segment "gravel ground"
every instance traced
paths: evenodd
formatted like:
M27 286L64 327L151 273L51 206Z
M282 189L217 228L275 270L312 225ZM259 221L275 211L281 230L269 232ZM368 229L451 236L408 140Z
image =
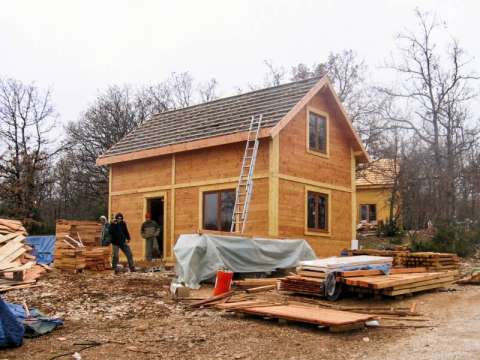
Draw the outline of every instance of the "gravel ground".
M432 319L421 324L433 325L427 328L385 329L375 328L339 334L330 333L315 327L295 324L279 325L276 321L251 318L242 319L210 309L189 310L184 304L177 303L169 299L167 290L169 279L167 275L158 273L114 275L108 272L75 275L53 272L40 281L41 287L7 293L5 298L10 301L26 300L29 306L36 307L52 316L60 316L65 319L65 326L38 339L27 339L21 348L0 351L0 359L49 359L61 354L81 350L85 345L75 345L94 340L103 344L79 352L83 359L249 359L349 359L390 360L407 359L415 355L415 360L438 359L480 359L480 343L477 339L480 332L480 287L456 287L457 291L427 293L400 300L343 299L341 305L366 307L379 306L410 307L413 303L417 303L417 311ZM211 291L207 288L191 295L203 297ZM381 324L398 324L398 322L382 320ZM70 354L60 359L72 359Z

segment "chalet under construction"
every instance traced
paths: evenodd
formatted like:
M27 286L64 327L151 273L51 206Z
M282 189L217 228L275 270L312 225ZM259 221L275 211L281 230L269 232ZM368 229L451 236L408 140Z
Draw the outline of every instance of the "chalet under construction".
M136 259L144 256L144 243L140 235L140 227L148 211L163 227L163 244L165 257L171 260L173 244L179 235L201 231L221 234L230 233L240 172L245 154L245 142L251 134L252 116L262 118L258 133L259 144L252 178L253 189L244 236L306 239L319 256L332 255L349 246L355 235L356 214L355 169L357 164L367 162L368 156L328 79L324 77L304 80L213 101L156 115L133 131L98 158L97 165L109 166L110 171L109 194L109 213L122 212L128 224L132 238L131 247Z

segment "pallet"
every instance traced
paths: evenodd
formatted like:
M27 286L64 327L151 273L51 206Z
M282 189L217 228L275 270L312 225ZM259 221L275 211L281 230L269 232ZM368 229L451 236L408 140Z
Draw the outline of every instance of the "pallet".
M276 305L255 303L253 300L248 302L243 302L220 304L215 307L221 309L261 317L265 319L279 319L281 323L285 324L286 322L305 323L329 328L330 331L337 332L363 328L365 322L376 318L371 315L344 311L307 306L287 304L282 304ZM242 303L246 304L242 307Z

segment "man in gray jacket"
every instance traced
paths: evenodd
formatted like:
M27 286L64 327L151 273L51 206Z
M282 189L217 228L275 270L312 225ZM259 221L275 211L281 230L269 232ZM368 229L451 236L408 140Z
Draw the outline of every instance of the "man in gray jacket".
M146 240L145 247L146 261L153 261L153 255L154 245L156 242L156 238L160 232L160 227L157 222L151 219L151 214L147 213L145 216L145 221L141 227L141 236Z

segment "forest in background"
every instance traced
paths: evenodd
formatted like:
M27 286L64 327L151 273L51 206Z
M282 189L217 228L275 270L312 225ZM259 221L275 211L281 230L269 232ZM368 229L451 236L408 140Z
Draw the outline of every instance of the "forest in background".
M477 231L480 219L480 153L478 103L478 75L470 71L468 49L462 48L460 42L453 39L445 46L440 46L438 39L448 33L443 23L433 15L416 10L417 27L402 32L396 37L392 55L380 69L370 67L351 49L334 53L314 64L295 64L288 68L277 67L271 59L264 62L266 70L263 83L235 90L240 93L317 76L328 75L373 161L383 158L393 159L395 166L392 175L393 187L391 197L392 209L399 204L399 213L388 219L395 232L399 231L395 219L402 217L402 228L412 230L425 228L428 222L447 230L447 238L465 237L465 231L474 232L472 242L479 242ZM24 219L31 233L54 233L55 219L95 219L107 212L108 184L108 168L95 166L95 159L129 132L155 114L218 98L218 80L214 77L206 83L198 83L189 72L172 73L164 82L152 85L112 85L102 91L77 119L65 125L61 142L53 138L53 129L58 125L54 94L49 90L8 78L0 78L0 217ZM369 75L373 71L390 71L394 80L380 84L371 81Z

